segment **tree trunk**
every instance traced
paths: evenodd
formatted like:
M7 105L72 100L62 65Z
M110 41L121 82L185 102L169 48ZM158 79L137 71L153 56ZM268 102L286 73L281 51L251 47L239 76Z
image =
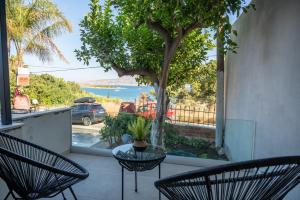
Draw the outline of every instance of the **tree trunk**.
M163 126L165 115L167 108L167 104L168 100L166 90L170 64L172 59L176 52L176 50L179 44L182 39L182 37L177 37L176 39L168 42L166 44L164 56L164 61L160 80L159 85L157 97L156 113L156 117L153 121L152 123L151 136L151 143L154 145L162 146L162 140Z
M166 109L166 88L159 87L157 97L156 111L157 109L156 117L153 121L152 123L151 138L151 142L152 144L162 146L162 138L163 126Z
M18 53L16 56L16 62L17 60L16 67L16 71L19 67L23 67L24 66L23 59L23 54L22 53Z
M155 98L158 99L158 95L159 91L158 93L159 89L159 83L154 82L154 85L153 85L155 92Z

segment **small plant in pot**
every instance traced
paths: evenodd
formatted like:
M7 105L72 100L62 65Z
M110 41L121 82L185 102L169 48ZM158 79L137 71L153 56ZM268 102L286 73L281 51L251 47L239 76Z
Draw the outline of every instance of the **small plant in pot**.
M132 132L134 141L133 145L136 150L144 150L147 146L146 138L150 132L150 128L151 124L147 122L144 118L140 117L139 116L136 120L128 125L128 130Z

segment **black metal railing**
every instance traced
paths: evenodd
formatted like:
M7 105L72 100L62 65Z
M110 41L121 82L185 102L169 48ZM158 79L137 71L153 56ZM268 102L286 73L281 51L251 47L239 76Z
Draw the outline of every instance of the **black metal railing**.
M169 118L170 119L172 123L181 123L207 125L215 126L216 122L216 117L215 106L212 107L214 108L202 107L186 106L178 105L180 106L174 105L170 105L167 114L167 118ZM170 116L171 115L173 117L168 117L168 115Z
M216 109L215 104L212 104L214 105L202 103L204 104L200 104L197 106L193 106L179 105L173 104L168 106L168 110L165 114L166 119L170 121L171 123L176 124L180 124L178 123L185 124L204 125L215 126L216 124ZM156 114L156 104L152 102L146 101L144 101L138 105L136 109L138 113L146 117L149 117L154 118Z

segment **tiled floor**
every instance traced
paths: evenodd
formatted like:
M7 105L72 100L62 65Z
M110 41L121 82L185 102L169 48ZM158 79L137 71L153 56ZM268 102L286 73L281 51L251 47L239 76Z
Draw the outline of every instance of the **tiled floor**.
M68 157L77 162L83 166L89 171L90 175L85 181L81 182L74 186L74 190L77 195L79 200L121 200L121 168L118 162L114 158L108 157L104 157L80 154L69 154ZM138 191L139 192L135 193L134 188L134 172L129 172L125 170L125 200L151 200L158 199L158 191L154 188L154 183L158 178L158 170L156 167L154 170L140 173L138 173ZM162 177L171 175L195 169L197 168L188 166L170 164L162 163ZM65 191L66 195L68 199L72 199L70 195L69 191ZM53 199L57 200L61 200L62 196L60 195Z
M82 154L71 153L66 156L84 166L89 171L90 175L87 179L73 186L73 188L79 200L121 200L121 168L118 162L113 157L105 157ZM134 188L134 172L129 172L125 170L125 200L154 200L158 199L158 192L154 186L154 181L158 180L158 168L155 168L154 170L138 173L138 191L136 194ZM162 177L171 175L195 169L198 169L195 167L162 163L161 169ZM2 183L0 186L0 198L6 194L7 190L6 186ZM69 191L64 191L68 200L72 200L73 199ZM62 195L59 195L52 200L63 200Z
M82 154L71 153L66 156L84 166L89 171L90 175L87 179L75 185L73 188L79 200L121 200L121 168L118 162L113 157L105 157ZM125 170L125 200L158 200L158 191L154 188L154 183L158 178L158 170L156 167L154 170L138 173L138 192L135 194L134 187L134 172L129 172ZM179 173L200 168L191 166L162 163L162 177L173 175ZM4 198L3 195L7 193L5 186L2 184L0 187L0 199ZM64 191L68 200L72 200L73 199L69 191ZM63 200L62 195L59 195L51 200ZM294 198L285 198L288 199L296 199ZM162 199L165 200L164 196Z
M121 200L121 168L118 162L113 157L104 157L91 155L70 153L66 156L84 166L89 171L90 175L86 180L76 184L73 188L79 200ZM135 194L134 187L134 172L129 172L125 170L125 200L158 200L158 190L154 186L154 181L158 180L158 168L152 169L154 170L138 173L138 192ZM162 163L162 177L168 176L192 170L199 169L199 167ZM72 200L70 192L66 191L65 193L68 200ZM52 199L55 200L61 200L64 198L60 195ZM162 200L166 200L165 199L162 194ZM212 161L207 160L207 164ZM285 198L288 200L295 198Z

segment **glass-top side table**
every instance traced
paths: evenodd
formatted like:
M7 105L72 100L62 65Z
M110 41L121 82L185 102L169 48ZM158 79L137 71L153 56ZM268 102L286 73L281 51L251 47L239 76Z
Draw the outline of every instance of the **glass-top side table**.
M124 168L128 170L129 171L134 171L135 173L135 192L137 192L137 172L148 171L146 170L151 170L158 166L159 172L159 180L161 177L161 169L160 165L163 160L165 159L166 155L163 149L159 147L151 145L148 145L146 149L142 151L139 151L134 148L132 144L127 144L116 147L112 151L113 155L119 162L122 168L122 200L124 199ZM159 199L161 199L161 196L159 192Z

